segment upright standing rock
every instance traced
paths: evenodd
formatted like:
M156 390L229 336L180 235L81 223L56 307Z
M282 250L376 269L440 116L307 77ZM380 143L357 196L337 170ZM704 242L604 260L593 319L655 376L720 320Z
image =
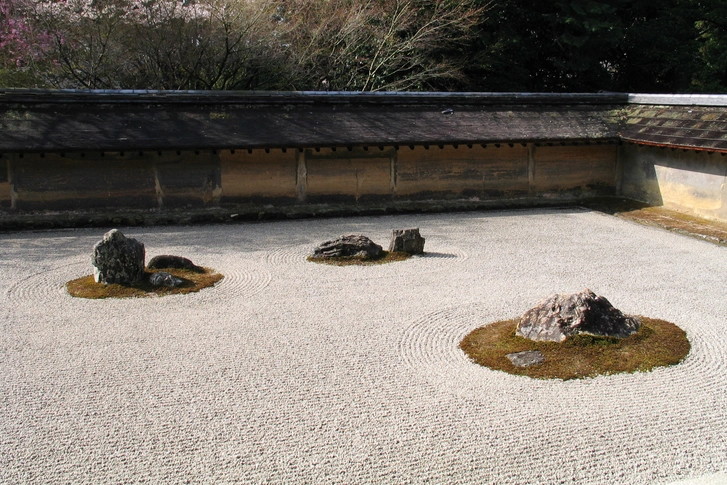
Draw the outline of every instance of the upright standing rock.
M396 229L392 231L392 237L389 248L389 252L405 252L411 254L422 254L424 250L425 239L419 234L419 228L411 228L409 229Z
M632 334L639 330L641 323L640 318L623 314L620 310L614 308L606 298L596 295L588 288L579 293L562 295L555 294L541 301L533 308L527 311L521 318L516 330L517 335L536 341L552 341L561 342L571 335L585 334L623 338Z
M94 246L92 256L92 263L94 267L94 281L109 284L131 285L140 281L144 278L145 260L145 249L143 244L132 238L126 238L118 229L113 229L104 235L102 240Z

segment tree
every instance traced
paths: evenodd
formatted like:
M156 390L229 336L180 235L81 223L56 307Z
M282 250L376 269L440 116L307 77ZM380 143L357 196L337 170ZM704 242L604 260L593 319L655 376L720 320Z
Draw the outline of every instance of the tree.
M489 21L481 26L480 39L475 48L480 53L479 61L468 70L474 89L514 91L591 91L608 88L613 76L614 60L617 56L619 42L623 35L623 27L617 15L620 0L597 1L593 0L540 2L535 0L501 0L494 8Z
M291 0L282 3L281 18L294 26L287 30L287 40L294 63L292 85L297 88L370 91L424 89L443 79L456 79L460 77L463 59L446 58L443 53L469 40L477 23L483 18L485 8L474 6L471 1L457 2L446 0L370 0L362 2L353 0L331 0L324 2L308 2L304 0Z
M146 1L137 11L131 31L136 41L130 61L136 74L126 82L136 86L142 85L164 89L260 89L280 87L286 69L284 48L280 39L280 30L274 18L278 5L269 1L255 1L239 2L219 0L193 4L162 0Z
M49 1L40 1L34 4L32 12L33 18L52 40L52 48L46 54L52 56L56 68L48 70L45 74L48 83L58 87L108 88L120 87L118 82L124 75L124 58L126 53L122 43L124 34L125 18L130 6L125 0L66 0L61 2Z
M724 0L557 0L546 2L531 0L0 0L0 81L1 85L103 88L174 89L324 89L357 91L404 90L435 90L588 92L606 90L638 92L726 92L727 88L727 8Z
M0 85L21 86L34 83L35 73L42 69L46 53L51 49L52 40L48 33L33 22L31 17L32 5L29 0L0 0Z
M684 92L692 90L693 75L698 70L699 58L699 32L696 26L702 12L697 2L693 0L664 0L657 4L647 0L631 0L621 14L625 27L625 35L621 45L621 57L618 61L615 89L633 92Z
M281 43L277 37L279 28L273 18L277 3L270 1L207 0L196 2L175 0L12 0L25 2L21 13L27 24L27 32L42 31L47 39L45 47L36 51L46 64L34 69L34 84L58 87L175 89L248 89L271 86L281 87L280 80L287 77L276 71L284 69ZM26 57L33 47L28 40L20 47ZM5 20L0 26L9 29L12 20Z
M705 0L702 4L703 12L697 24L697 28L700 34L699 40L701 44L700 49L700 58L701 62L698 70L693 79L693 86L695 90L703 92L727 92L727 4L722 0Z
M480 26L480 36L469 52L475 61L466 72L471 82L467 87L474 90L531 91L589 91L610 90L634 92L678 92L701 91L724 92L727 88L727 38L724 20L727 16L725 0L666 0L656 3L650 0L557 0L553 2L537 2L533 0L500 0L492 12L489 20Z

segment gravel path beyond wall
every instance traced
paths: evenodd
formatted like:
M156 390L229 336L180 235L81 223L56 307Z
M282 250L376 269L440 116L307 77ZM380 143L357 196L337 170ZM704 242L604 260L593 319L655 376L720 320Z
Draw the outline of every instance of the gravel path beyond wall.
M332 219L198 227L119 228L146 244L147 260L158 254L178 254L226 274L217 286L192 295L122 300L85 300L70 297L63 288L65 281L91 273L90 250L104 230L0 233L0 483L302 483L599 484L723 483L727 482L727 248L585 210L569 209ZM693 348L683 364L650 372L571 381L542 381L491 371L469 362L456 345L468 331L496 320L517 316L551 293L576 292L588 287L625 312L670 320L686 330ZM365 267L333 267L304 261L316 244L345 233L363 233L386 247L393 228L420 227L428 254L395 264Z

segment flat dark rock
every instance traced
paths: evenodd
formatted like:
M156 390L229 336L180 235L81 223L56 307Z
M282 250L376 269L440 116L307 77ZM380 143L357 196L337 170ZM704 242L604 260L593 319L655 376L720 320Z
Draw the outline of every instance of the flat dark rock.
M622 338L627 337L639 330L641 323L640 318L623 314L620 310L614 308L606 298L598 296L588 288L579 293L562 295L555 294L541 301L533 308L527 311L521 318L516 331L517 335L536 341L552 341L561 342L571 335L584 334Z
M381 256L383 249L380 245L376 244L365 235L344 235L333 240L327 241L315 248L311 257L317 259L349 257L354 257L364 259L375 258Z
M514 366L519 367L529 367L529 366L542 364L545 360L544 355L539 351L525 351L521 352L506 354L506 356L511 362Z
M146 266L150 269L162 269L166 268L179 269L185 269L195 271L201 270L201 268L197 266L189 259L180 256L166 255L159 255L152 258Z
M149 276L149 282L152 286L161 287L166 287L173 288L178 287L182 285L184 281L182 279L178 278L167 272L159 272L153 273Z

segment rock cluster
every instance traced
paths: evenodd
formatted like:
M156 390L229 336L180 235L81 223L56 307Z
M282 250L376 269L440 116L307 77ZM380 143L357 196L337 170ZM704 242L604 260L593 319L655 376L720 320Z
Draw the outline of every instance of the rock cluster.
M126 238L118 229L113 229L104 235L102 240L94 246L92 254L92 263L94 267L94 278L97 283L131 285L141 281L145 274L145 249L143 244L132 238Z
M606 298L598 296L588 288L579 293L566 295L554 294L538 303L535 307L527 311L521 318L517 326L516 334L535 341L551 341L562 342L570 335L585 334L623 338L635 333L640 328L641 322L638 317L626 315L612 306Z
M425 239L419 234L419 228L412 228L408 229L396 229L392 231L392 237L389 248L389 252L405 252L411 254L422 254L424 251L424 247Z
M341 236L333 240L327 241L315 248L311 258L318 259L348 257L353 257L363 259L375 258L381 256L383 249L381 246L376 244L366 236L352 234Z
M130 286L146 280L153 286L178 287L183 284L183 280L167 272L159 272L147 274L145 270L145 249L143 244L132 238L127 238L116 228L104 234L103 239L94 246L92 256L92 262L94 269L94 278L96 282L107 284L118 284ZM151 259L147 268L154 269L170 268L175 269L185 269L200 272L205 270L197 266L190 260L181 256L161 255Z

